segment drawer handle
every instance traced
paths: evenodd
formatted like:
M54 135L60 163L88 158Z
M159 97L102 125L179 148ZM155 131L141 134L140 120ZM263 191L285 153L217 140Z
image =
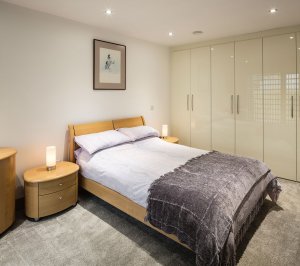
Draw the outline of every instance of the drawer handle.
M59 186L62 186L63 184L64 183L60 183Z
M61 196L57 199L62 200L63 197Z

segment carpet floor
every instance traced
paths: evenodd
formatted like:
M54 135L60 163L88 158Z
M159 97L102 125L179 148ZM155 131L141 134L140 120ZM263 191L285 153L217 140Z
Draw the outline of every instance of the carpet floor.
M26 219L22 213L18 213L16 222L13 227L0 237L0 265L124 265L194 265L195 257L193 253L159 234L114 208L87 192L81 192L77 206L61 213L42 219L38 223ZM260 213L248 232L244 241L240 246L238 252L238 266L259 265L267 266L286 265L293 266L300 265L300 183L281 180L283 191L277 206L273 205L267 198Z

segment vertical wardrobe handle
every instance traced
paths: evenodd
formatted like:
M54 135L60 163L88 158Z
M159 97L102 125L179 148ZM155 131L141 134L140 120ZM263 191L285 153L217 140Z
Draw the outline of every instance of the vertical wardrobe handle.
M192 97L191 101L192 99L191 104L191 108L193 112L194 109L194 97L192 93Z
M189 95L187 95L187 109L189 112Z
M293 96L291 96L291 118L295 117L294 116L294 103Z
M239 114L239 95L237 95L237 114Z
M232 115L234 111L233 108L233 95L231 95L231 111Z

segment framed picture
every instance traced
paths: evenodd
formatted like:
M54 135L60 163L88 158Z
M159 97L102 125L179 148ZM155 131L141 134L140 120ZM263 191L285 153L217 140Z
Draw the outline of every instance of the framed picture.
M94 49L93 58L94 62L93 71L93 90L126 90L126 46L114 43L94 39Z

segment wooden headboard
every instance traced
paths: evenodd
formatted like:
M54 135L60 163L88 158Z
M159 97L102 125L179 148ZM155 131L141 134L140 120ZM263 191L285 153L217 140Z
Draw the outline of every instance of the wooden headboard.
M145 122L143 116L138 116L140 117L136 117L120 119L108 121L97 122L81 124L74 125L70 125L68 126L69 130L69 161L74 162L75 162L75 159L74 152L78 147L76 143L74 141L74 137L77 136L88 134L101 132L103 131L117 129L123 127L132 127L145 125Z

